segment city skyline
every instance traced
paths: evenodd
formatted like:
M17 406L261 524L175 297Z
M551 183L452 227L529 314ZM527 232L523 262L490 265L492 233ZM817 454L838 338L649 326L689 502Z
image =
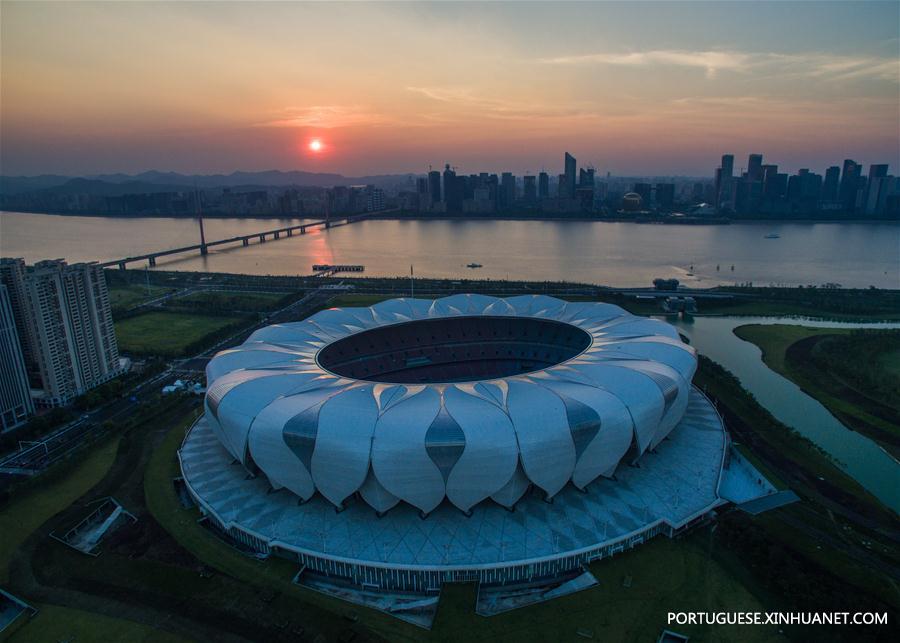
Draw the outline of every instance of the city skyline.
M900 162L897 3L712 3L428 5L366 4L362 5L260 4L45 4L5 2L3 23L2 168L3 175L130 173L152 170L205 173L277 169L362 175L421 172L449 157L466 169L502 168L518 175L556 169L559 149L568 149L585 164L616 175L705 176L725 149L742 158L761 149L790 173L805 167L822 168L847 157L865 164Z

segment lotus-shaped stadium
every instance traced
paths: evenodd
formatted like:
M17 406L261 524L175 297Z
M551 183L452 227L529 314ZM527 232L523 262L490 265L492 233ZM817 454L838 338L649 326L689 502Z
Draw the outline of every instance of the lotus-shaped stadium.
M179 453L186 488L213 525L256 552L296 557L309 575L323 574L368 589L432 593L446 580L476 579L488 584L566 575L584 564L661 532L672 533L701 518L723 502L717 493L728 441L719 417L706 398L690 385L698 362L693 348L682 342L673 327L661 321L635 316L612 304L564 301L543 295L499 298L471 294L435 299L391 299L369 307L325 309L302 321L263 327L238 347L220 352L208 363L205 414L190 431Z

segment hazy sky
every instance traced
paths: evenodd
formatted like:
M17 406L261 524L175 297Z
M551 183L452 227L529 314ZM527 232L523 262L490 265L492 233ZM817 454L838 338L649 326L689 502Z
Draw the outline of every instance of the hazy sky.
M735 152L739 167L753 151L791 171L806 166L819 171L848 157L866 163L885 162L900 170L900 6L899 2L507 3L474 4L454 3L44 3L0 1L0 68L0 172L7 174L137 172L151 169L199 172L269 169L331 171L352 175L426 170L449 161L464 171L561 171L563 150L613 174L711 174L722 152ZM315 137L324 145L317 154L308 149Z

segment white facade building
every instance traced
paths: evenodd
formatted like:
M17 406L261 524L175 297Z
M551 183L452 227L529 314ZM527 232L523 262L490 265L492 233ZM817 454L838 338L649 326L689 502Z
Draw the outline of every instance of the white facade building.
M436 300L392 299L367 308L326 309L303 321L258 329L242 346L220 352L207 366L206 412L189 431L179 452L183 484L209 523L240 548L294 560L301 570L297 581L365 604L372 592L397 592L435 596L444 582L476 581L485 586L526 584L548 588L584 571L584 565L633 547L658 534L674 535L707 518L726 501L719 492L730 442L714 406L690 382L696 368L696 355L671 326L602 303L566 302L545 296L497 297L459 295Z
M219 353L207 366L206 420L232 455L251 471L260 469L275 489L286 488L305 502L318 492L339 509L355 493L381 514L403 501L427 515L446 500L464 512L487 500L511 509L533 484L550 500L570 482L580 490L600 476L610 477L623 458L635 460L661 442L684 415L697 362L694 349L680 341L675 329L662 322L634 316L611 304L570 303L544 296L501 299L477 295L460 295L437 300L396 299L367 308L325 310L301 322L267 327L254 333L242 346Z

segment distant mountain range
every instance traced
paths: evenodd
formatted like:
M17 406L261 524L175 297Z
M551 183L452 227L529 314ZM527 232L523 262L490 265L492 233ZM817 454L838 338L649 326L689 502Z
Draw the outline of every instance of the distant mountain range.
M59 194L90 194L108 196L127 194L184 191L195 188L278 187L324 187L371 184L381 187L412 183L413 174L396 174L354 177L346 177L339 174L272 170L256 172L234 172L230 174L188 175L172 172L149 171L134 175L118 173L75 177L59 175L19 176L0 176L0 194L12 195L40 191L46 191Z

